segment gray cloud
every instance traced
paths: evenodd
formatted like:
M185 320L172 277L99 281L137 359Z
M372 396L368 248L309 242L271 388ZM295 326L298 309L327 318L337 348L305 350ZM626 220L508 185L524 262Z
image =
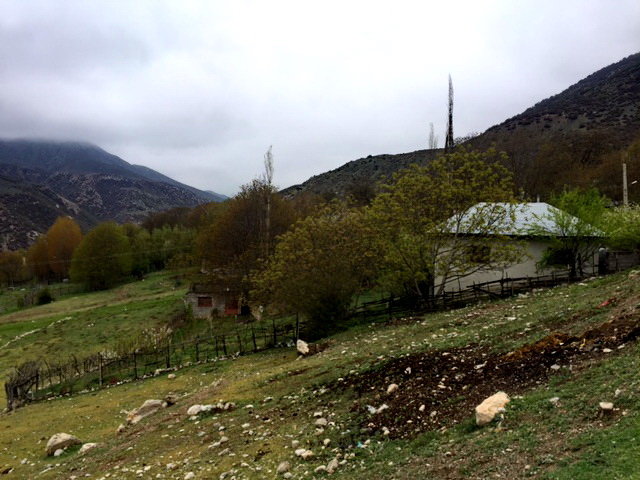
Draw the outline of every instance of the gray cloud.
M452 73L456 93L455 134L481 131L564 89L590 73L638 50L640 6L636 0L620 0L613 5L605 0L463 2L365 1L338 2L254 1L219 2L121 1L15 1L0 4L0 137L40 137L91 141L133 163L143 164L194 186L232 194L237 187L260 173L263 153L274 144L277 183L284 187L368 154L395 153L425 148L429 121L434 123L442 139L445 123L447 74Z

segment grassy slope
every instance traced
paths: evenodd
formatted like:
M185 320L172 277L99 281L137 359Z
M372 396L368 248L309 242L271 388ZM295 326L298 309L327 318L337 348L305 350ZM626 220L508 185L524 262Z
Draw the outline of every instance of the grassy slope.
M198 478L218 478L222 472L233 471L236 478L276 478L275 467L283 460L290 460L294 478L321 478L313 469L337 456L348 459L332 477L349 479L388 478L640 478L636 460L640 447L638 416L640 410L639 383L640 349L632 342L622 349L574 363L571 370L564 368L523 395L512 399L500 428L475 428L471 410L462 422L396 440L363 430L368 420L360 407L365 403L383 402L386 394L374 391L361 399L339 379L385 371L398 358L409 353L449 349L470 344L482 345L488 352L505 353L556 331L577 334L619 313L618 306L597 308L605 300L616 297L627 313L634 310L640 291L637 280L620 275L520 298L412 319L392 325L358 325L332 338L330 349L313 357L297 360L293 350L276 350L225 361L181 369L174 380L160 377L75 397L31 405L0 417L0 463L14 467L16 478L30 478L50 467L37 478L62 478L89 473L95 478L179 478L193 470ZM100 441L104 446L82 457L72 452L54 460L43 457L45 440L58 430L75 434L85 441ZM170 391L181 395L180 402L116 436L115 430L128 411L149 398L161 398ZM74 304L78 322L93 322L104 316L105 324L96 329L120 334L105 328L109 319L118 317L90 295ZM190 421L184 414L191 404L215 402L219 399L234 401L240 407L234 411ZM155 303L127 304L137 319L146 318L145 308L162 308L161 279L156 292L149 292ZM290 443L294 438L316 455L307 463L295 457ZM598 401L613 400L618 409L610 419L598 414ZM331 425L318 435L313 415L317 410L329 419ZM1 326L30 324L29 311ZM70 315L60 301L50 317ZM224 433L230 442L218 447L210 447ZM133 317L120 317L117 324L128 325ZM83 308L93 303L99 315ZM37 324L41 310L31 309ZM561 399L555 407L548 399L557 396ZM64 335L81 335L77 327ZM166 469L168 463L178 464L175 470ZM326 448L322 442L326 437L331 441Z

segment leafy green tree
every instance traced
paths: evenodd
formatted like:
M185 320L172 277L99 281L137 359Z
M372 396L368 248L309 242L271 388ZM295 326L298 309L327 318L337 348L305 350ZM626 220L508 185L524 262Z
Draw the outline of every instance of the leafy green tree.
M503 233L513 219L515 212L513 186L509 172L502 166L506 161L506 155L492 150L485 152L470 152L460 148L455 152L439 158L425 166L414 165L395 174L393 183L374 199L369 210L369 220L377 232L382 251L380 283L390 291L415 297L428 302L443 292L447 284L476 272L495 269L518 260L524 255L520 244L507 240ZM472 210L469 209L480 202L488 202Z
M541 262L541 266L550 266L559 265L568 266L571 278L583 277L585 264L593 260L596 251L603 242L605 233L597 228L602 224L608 200L595 189L584 190L576 189L571 189L553 197L550 202L556 208L546 215L538 225L532 229L531 233L547 236L552 243Z
M127 238L122 228L113 222L106 222L97 226L86 235L74 253L71 266L71 278L74 282L83 283L89 288L94 290L109 289L127 277L131 271L131 249Z
M82 239L82 234L80 228L76 222L70 217L63 216L58 218L46 233L47 243L46 241L48 258L50 269L58 280L68 277L74 250L80 243Z
M634 204L633 206L623 207L607 210L604 215L602 225L608 236L608 243L616 248L631 250L636 251L640 251L640 206Z
M254 276L254 299L269 305L272 311L301 313L310 323L307 334L311 338L322 337L335 328L348 312L354 296L370 285L375 276L377 256L373 249L371 239L373 233L366 222L362 211L348 208L345 204L332 204L317 214L300 221L289 231L280 237L273 255L268 262L265 269Z

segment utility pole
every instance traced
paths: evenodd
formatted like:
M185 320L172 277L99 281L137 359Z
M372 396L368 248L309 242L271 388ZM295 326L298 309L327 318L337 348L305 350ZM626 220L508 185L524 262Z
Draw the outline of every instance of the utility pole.
M445 149L445 154L451 153L454 147L453 126L453 87L452 82L451 75L449 75L449 83L448 106L448 116L446 137L444 151Z

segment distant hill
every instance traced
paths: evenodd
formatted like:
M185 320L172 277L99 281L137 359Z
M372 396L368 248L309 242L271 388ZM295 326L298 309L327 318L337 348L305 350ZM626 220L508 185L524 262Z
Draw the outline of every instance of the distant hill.
M606 166L601 166L603 155L629 146L634 139L640 139L640 53L636 53L592 74L558 94L540 102L518 115L490 128L482 134L465 142L469 148L485 149L493 145L509 154L510 160L509 168L513 171L517 186L530 196L551 191L565 184L595 185L610 194L619 187L610 183L619 181L620 175L609 172ZM420 150L415 152L390 155L376 155L352 161L336 169L313 177L303 183L283 190L284 195L293 196L305 191L331 196L344 194L349 185L388 179L394 172L412 163L425 163L436 157L442 150ZM636 177L640 175L640 164Z
M140 222L150 213L180 206L190 206L213 201L222 201L225 197L214 192L207 192L185 185L146 167L130 164L96 146L84 143L22 140L0 140L0 246L14 248L27 246L37 234L46 231L58 215L71 215L86 229L100 221L108 220Z

